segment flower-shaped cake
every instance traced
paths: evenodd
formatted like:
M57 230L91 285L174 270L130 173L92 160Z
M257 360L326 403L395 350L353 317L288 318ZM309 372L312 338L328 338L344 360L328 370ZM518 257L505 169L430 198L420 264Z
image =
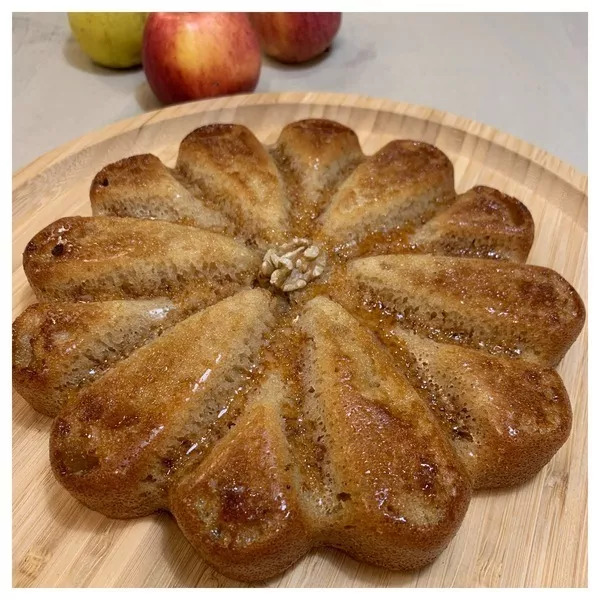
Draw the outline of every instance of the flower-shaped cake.
M16 320L13 330L15 387L36 409L55 417L50 437L50 463L59 482L82 503L110 517L130 518L168 509L199 554L223 574L242 580L262 579L280 573L316 545L337 546L358 559L393 569L416 568L433 560L449 542L462 521L473 489L515 485L534 475L562 445L570 432L571 412L566 390L554 369L581 330L585 312L579 295L560 275L548 269L524 264L533 240L533 222L527 209L517 200L485 186L455 195L452 164L438 148L417 141L392 141L373 156L363 155L354 131L331 121L309 120L288 124L273 147L265 148L245 126L217 124L196 129L182 141L174 170L152 155L133 156L103 168L91 184L93 217L64 217L37 234L24 249L24 270L39 300Z

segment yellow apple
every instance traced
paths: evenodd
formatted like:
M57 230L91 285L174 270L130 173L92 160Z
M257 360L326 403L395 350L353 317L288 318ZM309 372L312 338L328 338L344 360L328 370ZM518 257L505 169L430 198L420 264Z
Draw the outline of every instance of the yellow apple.
M68 16L70 27L82 50L95 62L103 66L115 68L126 68L141 64L141 53L143 32L146 19L148 13L116 12L70 12Z

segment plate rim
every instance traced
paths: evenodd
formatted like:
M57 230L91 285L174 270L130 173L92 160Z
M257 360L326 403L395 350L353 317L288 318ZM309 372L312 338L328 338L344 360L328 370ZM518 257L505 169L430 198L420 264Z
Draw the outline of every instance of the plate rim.
M13 173L13 193L34 177L51 167L79 152L120 134L185 115L246 106L256 106L272 104L291 104L341 106L388 112L397 115L405 115L425 119L441 126L451 127L470 135L476 135L512 152L534 163L557 176L586 197L587 202L588 176L558 157L520 138L478 121L432 107L357 94L326 92L295 92L274 92L243 94L218 97L172 105L117 121L66 142L43 154Z

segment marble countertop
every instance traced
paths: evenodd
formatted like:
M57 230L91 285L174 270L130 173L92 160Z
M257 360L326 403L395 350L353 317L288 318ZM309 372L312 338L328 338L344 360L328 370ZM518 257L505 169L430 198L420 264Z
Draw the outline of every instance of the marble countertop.
M587 169L587 14L516 13L494 14L345 13L339 35L325 57L304 66L288 67L265 59L256 91L326 91L354 93L425 105L483 122L539 146L585 173ZM147 85L142 69L115 71L96 66L83 54L70 33L65 13L13 13L13 171L20 169L38 156L67 141L121 119L161 107Z

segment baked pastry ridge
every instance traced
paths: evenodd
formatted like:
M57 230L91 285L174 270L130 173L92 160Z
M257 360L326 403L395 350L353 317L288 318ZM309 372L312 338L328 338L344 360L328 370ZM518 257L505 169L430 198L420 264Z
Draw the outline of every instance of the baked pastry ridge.
M462 521L474 489L520 484L539 471L567 439L572 421L568 395L554 368L578 336L586 314L577 292L553 270L524 264L533 240L534 224L527 208L516 199L482 185L456 195L451 162L437 147L408 140L392 141L372 156L364 156L355 132L336 122L309 119L287 125L274 145L266 148L242 125L209 125L184 138L174 170L151 155L130 156L99 171L90 190L94 217L64 217L38 233L24 249L24 271L39 300L13 323L13 386L37 409L55 418L50 437L51 465L58 480L82 503L111 517L129 518L169 509L198 553L224 575L249 582L277 575L318 544L338 547L359 560L393 569L412 569L431 562L447 546Z

